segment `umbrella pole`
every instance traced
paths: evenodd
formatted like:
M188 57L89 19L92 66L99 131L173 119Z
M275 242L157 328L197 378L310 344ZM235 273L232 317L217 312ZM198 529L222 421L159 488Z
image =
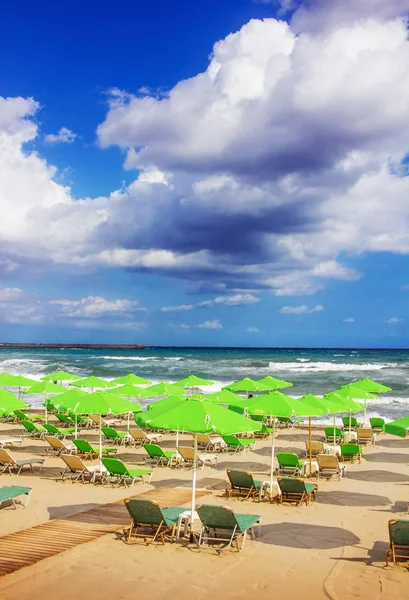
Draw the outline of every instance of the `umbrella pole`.
M128 418L127 427L128 433L130 429L130 413L128 413Z
M44 393L45 401L44 406L45 404L45 421L46 425L48 423L48 419L47 404L47 396L45 391Z
M275 421L276 417L273 417L273 429L272 436L271 457L270 478L270 498L271 500L272 492L272 486L274 478L274 469L275 447L275 428L276 424Z
M310 478L312 475L312 434L311 415L309 418L309 468Z
M366 426L367 416L367 401L365 398L365 402L364 417L364 426Z
M176 433L176 449L178 449L179 441L179 430L177 430Z
M349 434L351 434L351 428L352 412L352 408L350 411L349 426ZM351 437L350 438L351 440Z
M100 464L101 476L102 474L102 420L100 417L99 424L99 454Z
M79 438L78 437L78 429L77 414L75 414L75 439Z
M194 435L194 455L193 466L192 489L191 512L191 530L190 535L191 541L193 541L193 537L192 533L194 520L195 506L196 479L197 471L197 443L198 439L197 436L197 432Z
M336 414L334 414L334 419L333 440L333 447L334 457L336 454L335 455L336 438L335 432L336 426Z

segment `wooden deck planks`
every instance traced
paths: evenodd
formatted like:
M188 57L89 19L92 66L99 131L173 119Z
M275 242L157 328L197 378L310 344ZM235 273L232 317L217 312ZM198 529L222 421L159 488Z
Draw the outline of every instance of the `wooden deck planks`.
M0 537L0 577L61 553L78 545L92 541L117 530L122 527L129 525L129 516L122 500L121 501L100 506L59 519L56 519L35 527ZM137 495L130 494L129 497L148 498L156 501L162 506L183 506L191 501L191 490L184 488L157 488ZM196 491L197 498L209 493L205 491Z

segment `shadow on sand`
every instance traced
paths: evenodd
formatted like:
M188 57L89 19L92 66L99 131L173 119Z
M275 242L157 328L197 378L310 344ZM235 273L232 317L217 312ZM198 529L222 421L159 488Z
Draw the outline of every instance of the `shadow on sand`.
M325 549L340 548L346 546L352 546L357 544L361 541L355 534L348 530L342 528L295 523L284 522L270 525L262 526L259 541L262 543L286 547L305 549L309 550L314 549Z
M391 505L392 503L390 499L384 496L354 492L338 491L329 492L325 491L320 491L317 497L317 503L342 506L382 506Z

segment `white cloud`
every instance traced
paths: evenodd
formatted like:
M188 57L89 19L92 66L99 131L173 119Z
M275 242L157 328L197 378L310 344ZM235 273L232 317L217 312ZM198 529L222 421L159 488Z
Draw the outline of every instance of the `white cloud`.
M211 320L213 321L208 320L201 324L197 325L198 328L211 329L221 329L222 327L222 325L220 321L216 319L217 320Z
M260 302L261 299L249 293L238 293L231 296L219 296L213 299L194 304L170 306L163 306L161 309L162 312L179 312L190 311L196 308L210 308L218 305L233 306L251 305Z
M405 319L401 318L393 317L389 319L385 322L388 324L394 325L405 321L403 320Z
M77 300L70 300L66 299L56 300L51 300L50 304L59 306L61 310L60 314L65 317L86 318L94 319L108 316L125 314L128 315L137 311L146 311L146 308L142 307L138 301L126 299L118 299L111 301L99 296L90 296Z
M283 307L278 311L282 314L311 314L324 311L324 307L321 305L317 305L311 308L306 305L299 306L294 306L296 307L286 306Z
M355 318L351 317L346 317L348 318L344 318L343 321L345 323L353 323L355 322Z
M246 332L253 333L258 333L259 331L260 330L256 327L247 327L246 330Z
M50 144L67 143L73 143L77 137L78 137L76 133L65 127L61 127L57 134L49 134L45 135L44 140L45 142Z

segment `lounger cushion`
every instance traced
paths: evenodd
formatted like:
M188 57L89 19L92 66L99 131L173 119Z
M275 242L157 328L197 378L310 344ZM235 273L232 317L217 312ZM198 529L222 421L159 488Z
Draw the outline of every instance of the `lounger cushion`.
M28 487L16 486L4 486L0 488L0 502L2 502L16 497L23 494L28 494L32 489Z

